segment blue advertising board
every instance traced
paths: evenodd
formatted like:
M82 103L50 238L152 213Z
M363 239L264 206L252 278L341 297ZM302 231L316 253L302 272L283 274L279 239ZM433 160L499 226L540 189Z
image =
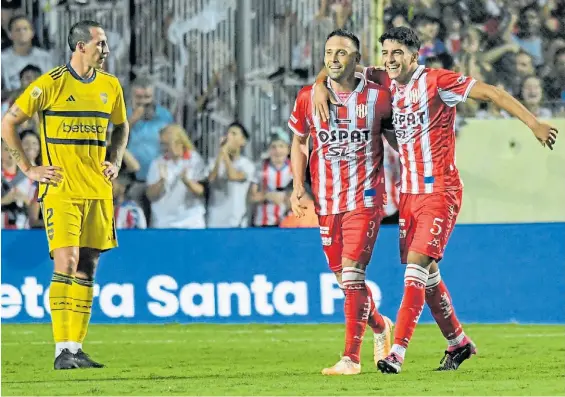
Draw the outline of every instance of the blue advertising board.
M327 265L321 248L319 232L315 229L241 229L237 230L166 230L122 231L118 233L120 247L102 255L97 275L92 323L164 323L168 322L249 323L314 323L343 321L343 295ZM466 322L495 323L515 322L526 323L565 323L565 269L562 262L565 255L565 223L547 224L495 225L457 225L441 265L442 276L449 288L460 319ZM49 322L48 291L52 270L44 231L2 231L1 320L6 323ZM380 311L394 319L402 296L404 267L399 263L397 226L382 226L367 275ZM420 322L434 321L426 309Z

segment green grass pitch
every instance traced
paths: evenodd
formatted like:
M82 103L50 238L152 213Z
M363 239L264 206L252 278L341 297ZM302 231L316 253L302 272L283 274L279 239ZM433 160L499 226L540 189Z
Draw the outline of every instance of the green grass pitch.
M50 325L2 325L2 395L264 395L561 395L565 395L565 326L477 325L466 325L466 331L478 345L479 355L464 363L458 372L433 372L438 365L445 347L442 337L435 325L418 325L402 373L398 375L384 375L376 371L372 358L372 332L367 330L362 355L363 372L360 376L328 378L321 375L319 370L336 362L343 347L343 325L163 325L159 326L91 325L84 349L95 359L108 364L106 369L53 371L53 349Z

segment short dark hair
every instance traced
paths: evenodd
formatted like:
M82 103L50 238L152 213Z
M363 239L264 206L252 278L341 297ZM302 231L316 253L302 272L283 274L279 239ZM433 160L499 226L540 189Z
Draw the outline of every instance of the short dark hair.
M8 23L8 31L10 32L13 26L17 21L21 20L25 20L29 22L32 26L33 29L33 26L32 21L26 16L21 14L11 17Z
M415 31L409 28L400 26L402 27L395 27L386 31L379 39L379 41L382 45L386 40L398 41L397 42L407 46L411 50L414 52L418 52L420 48L421 44L420 40L417 35Z
M242 133L248 141L250 136L248 131L246 129L240 122L236 121L233 121L226 129L226 133L230 128L234 127L238 127L242 132Z
M19 74L19 78L22 79L24 74L29 71L34 72L40 75L42 74L42 73L41 69L34 65L30 64L28 64L21 70Z
M86 43L91 40L90 28L102 28L101 24L95 21L89 20L84 20L76 23L70 28L68 36L68 44L70 49L74 52L76 49L78 42L82 41Z
M344 37L350 39L355 45L358 50L360 49L360 42L357 36L351 32L347 30L343 29L336 29L329 34L326 39L326 43L331 37L337 36L340 37Z

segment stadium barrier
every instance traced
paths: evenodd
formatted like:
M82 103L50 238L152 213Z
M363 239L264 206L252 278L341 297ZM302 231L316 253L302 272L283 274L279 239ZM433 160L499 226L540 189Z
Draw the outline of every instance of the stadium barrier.
M247 229L243 230L223 230L181 231L167 230L123 231L119 233L119 248L103 255L96 281L92 323L191 323L198 322L221 323L315 323L343 321L343 295L327 268L317 229ZM548 224L460 225L456 227L442 264L442 275L449 285L460 318L466 322L495 323L565 323L565 268L558 263L565 257L565 223ZM40 231L11 231L2 233L1 319L6 323L49 322L48 288L52 271L44 233ZM394 317L402 296L404 268L399 264L397 227L385 226L381 230L368 274L376 301L383 313ZM425 309L421 322L429 322L433 319Z

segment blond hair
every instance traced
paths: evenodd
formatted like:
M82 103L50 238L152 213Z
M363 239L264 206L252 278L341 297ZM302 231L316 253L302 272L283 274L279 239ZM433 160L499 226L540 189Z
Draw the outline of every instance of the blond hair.
M172 133L175 140L180 141L186 151L191 151L195 148L193 144L189 138L187 133L185 129L181 125L177 124L169 124L160 130L160 134L164 134L166 132Z

